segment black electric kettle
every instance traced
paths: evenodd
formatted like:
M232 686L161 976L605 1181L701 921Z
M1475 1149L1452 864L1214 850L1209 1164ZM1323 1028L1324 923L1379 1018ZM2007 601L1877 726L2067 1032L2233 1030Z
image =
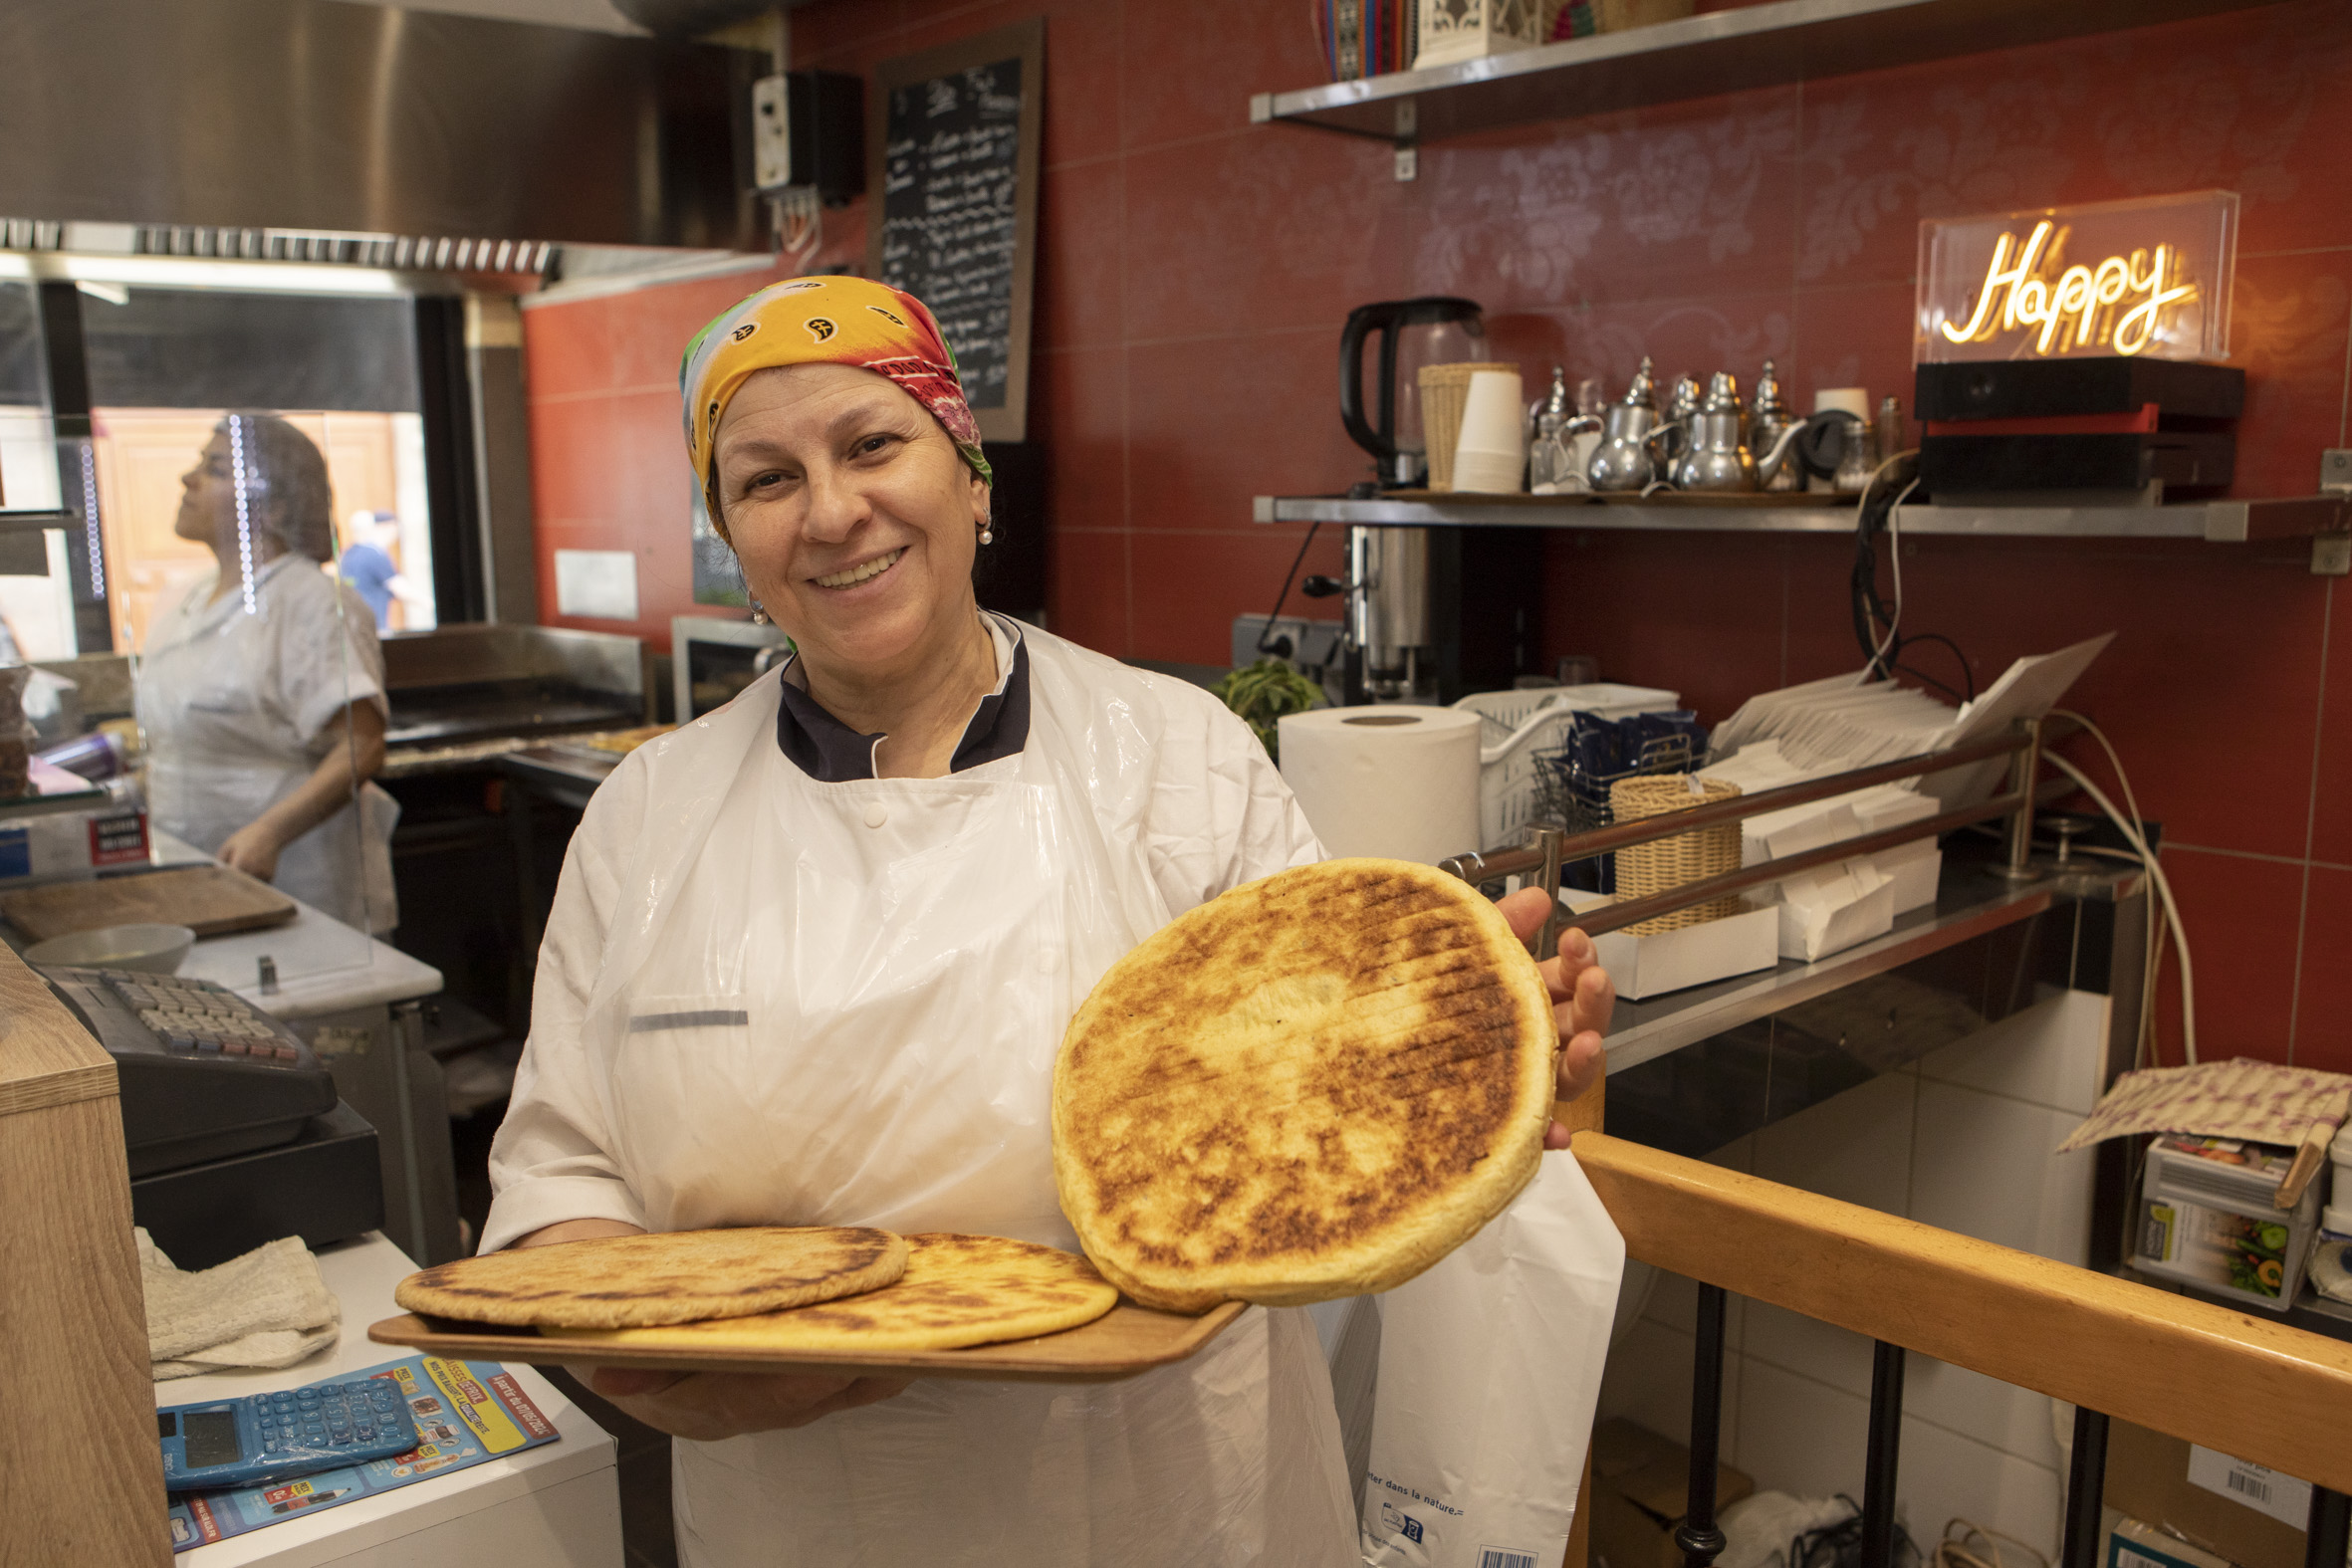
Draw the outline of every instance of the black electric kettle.
M1351 312L1344 326L1340 350L1340 413L1349 438L1375 458L1382 486L1395 489L1424 484L1429 466L1418 373L1426 365L1484 360L1488 355L1481 306L1457 297L1423 297L1364 305ZM1366 338L1376 332L1380 336L1372 418L1365 415L1363 354Z

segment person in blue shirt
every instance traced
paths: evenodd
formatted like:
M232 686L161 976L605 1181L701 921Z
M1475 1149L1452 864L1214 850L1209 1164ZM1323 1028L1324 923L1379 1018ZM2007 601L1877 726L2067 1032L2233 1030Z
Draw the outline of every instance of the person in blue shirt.
M349 542L338 562L338 573L371 609L379 632L389 631L389 608L395 599L408 603L417 597L388 551L399 540L399 526L393 513L363 510L353 513L346 528Z

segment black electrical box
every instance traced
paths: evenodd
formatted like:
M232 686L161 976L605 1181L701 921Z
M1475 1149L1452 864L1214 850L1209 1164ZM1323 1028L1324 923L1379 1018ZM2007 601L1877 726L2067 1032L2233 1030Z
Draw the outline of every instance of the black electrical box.
M2235 419L2242 412L2245 372L2234 366L2139 357L2096 356L2047 360L1969 361L1919 364L1915 377L1915 416L1924 421L2025 418L2135 413L2153 403L2167 419Z
M754 88L754 142L757 185L763 193L774 197L790 190L813 190L825 206L841 206L863 193L865 176L863 83L860 77L844 73L809 70L783 73L760 81Z
M2215 490L2233 483L2235 421L2244 406L2244 371L2232 366L2123 356L2088 356L2053 360L1968 361L1919 365L1915 381L1915 409L1924 426L1918 469L1923 488L1936 497L2041 495L2074 491L2140 492L2157 483L2167 490Z
M2144 490L2151 482L2161 482L2167 491L2225 488L2234 480L2234 437L2226 432L1929 435L1922 442L1918 468L1923 489L1936 496L2035 494L2076 490L2119 492Z

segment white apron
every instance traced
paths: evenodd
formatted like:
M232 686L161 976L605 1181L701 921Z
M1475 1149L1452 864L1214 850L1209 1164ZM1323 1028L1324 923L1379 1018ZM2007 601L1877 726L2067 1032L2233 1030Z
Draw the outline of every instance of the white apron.
M134 703L145 746L145 787L153 823L208 853L306 782L326 753L320 727L353 702L383 699L381 656L365 608L301 557L282 556L255 572L253 613L238 590L208 602L216 576L208 573L151 623L138 668ZM357 930L385 933L397 922L388 845L399 808L386 792L369 783L361 787L357 813L348 806L282 848L272 881L279 889Z
M1074 1247L1053 1186L1049 1108L1052 1068L1065 1022L1104 969L1169 917L1132 844L1111 842L1084 798L1081 774L1047 759L1077 754L1040 700L1026 752L942 780L816 783L760 734L728 784L713 784L667 870L648 865L651 899L615 933L583 1035L601 1061L615 1151L653 1230L765 1223L877 1225L904 1232L959 1229ZM1250 1311L1193 1362L1109 1386L921 1381L898 1398L790 1431L674 1446L674 1501L681 1560L695 1568L1004 1565L1032 1568L1338 1568L1355 1563L1354 1527L1323 1359L1303 1313Z

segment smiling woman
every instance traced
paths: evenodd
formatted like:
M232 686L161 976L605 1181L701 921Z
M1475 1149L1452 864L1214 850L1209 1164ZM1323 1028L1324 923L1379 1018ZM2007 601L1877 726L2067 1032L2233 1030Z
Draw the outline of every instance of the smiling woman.
M715 712L631 754L594 795L574 839L540 956L531 1037L493 1157L485 1250L614 1234L752 1225L839 1225L982 1234L1074 1249L1054 1186L1049 1096L1056 1054L1074 1010L1106 969L1175 916L1241 884L1322 857L1309 826L1249 730L1206 691L1130 668L975 605L971 568L990 532L990 477L946 347L919 302L869 281L823 277L765 289L705 329L682 370L690 460L755 596L796 642L796 655ZM1117 1563L1124 1568L1243 1562L1337 1568L1357 1561L1353 1513L1323 1356L1302 1312L1253 1310L1191 1361L1115 1384L1075 1386L592 1371L594 1388L679 1441L673 1467L681 1560L692 1565ZM1610 993L1581 934L1545 970L1566 1041L1559 1089L1570 1097L1598 1073ZM1525 936L1543 912L1505 906Z
M942 427L894 382L842 363L764 368L745 381L727 410L716 439L715 486L752 595L796 642L810 697L856 732L884 734L873 755L876 778L943 777L973 708L997 682L992 642L978 615L971 579L978 539L989 524L989 486L964 461Z

